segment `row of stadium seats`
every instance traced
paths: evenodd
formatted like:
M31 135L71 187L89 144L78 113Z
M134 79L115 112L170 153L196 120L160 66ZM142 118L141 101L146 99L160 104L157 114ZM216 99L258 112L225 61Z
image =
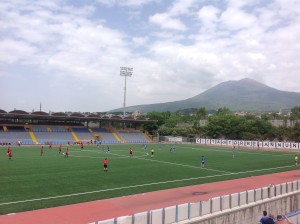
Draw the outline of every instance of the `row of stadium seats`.
M137 131L132 132L120 131L116 133L121 137L121 141L118 140L112 132L106 129L102 128L93 128L91 133L88 128L80 128L71 128L77 137L81 141L88 141L93 140L95 136L99 136L100 139L103 144L119 144L120 142L137 143L146 143L150 142L144 134L144 133ZM40 126L36 127L33 126L32 128L34 136L39 144L45 144L49 143L56 144L66 144L69 142L74 142L75 140L73 135L71 131L67 131L64 127L59 126L55 127ZM8 128L8 131L4 131L3 129L0 129L0 144L10 142L13 144L20 140L24 144L34 144L33 140L30 135L29 131L25 131L24 127L12 128ZM51 130L49 133L49 129Z
M151 142L147 138L144 133L140 132L131 132L119 131L119 134L121 138L126 140L129 143L144 143L142 142L146 143Z
M106 129L102 128L94 128L92 129L95 134L99 134L99 137L100 135L102 139L102 143L107 144L116 144L120 143L111 132Z
M46 127L33 127L32 130L34 132L68 132L68 130L67 130L63 127L58 126L58 127L49 126L51 127L44 126Z
M39 143L42 142L49 141L74 141L74 138L70 132L35 132L34 134Z
M75 133L78 138L79 139L83 141L84 140L88 140L93 139L93 136L90 131L86 128L73 128L73 132Z

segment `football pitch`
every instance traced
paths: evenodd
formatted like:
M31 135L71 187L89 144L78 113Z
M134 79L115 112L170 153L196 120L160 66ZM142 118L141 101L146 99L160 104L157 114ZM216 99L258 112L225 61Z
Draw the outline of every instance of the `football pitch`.
M82 151L79 146L68 146L69 152L69 158L65 158L62 153L66 150L67 146L63 146L63 152L59 155L58 146L53 146L51 150L47 145L42 156L40 154L40 146L31 146L11 147L13 152L12 160L8 161L7 152L7 147L0 146L0 214L6 214L77 203L159 190L239 178L293 170L299 168L293 165L295 153L254 150L235 149L235 158L233 158L231 148L212 147L195 145L176 144L176 150L170 153L170 146L166 144L161 146L157 144L148 145L146 150L140 145L125 145L111 145L109 154L105 145L105 152L102 152L102 146L85 146ZM104 172L102 162L106 157L109 161L108 172ZM205 168L201 168L201 156L206 156ZM130 146L134 149L132 159L129 155ZM152 147L155 155L151 157Z

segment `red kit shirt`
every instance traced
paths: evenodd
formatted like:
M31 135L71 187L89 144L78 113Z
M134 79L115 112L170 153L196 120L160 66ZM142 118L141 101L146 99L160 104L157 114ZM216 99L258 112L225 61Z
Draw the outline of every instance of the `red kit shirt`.
M103 165L108 165L108 160L104 159L103 161Z

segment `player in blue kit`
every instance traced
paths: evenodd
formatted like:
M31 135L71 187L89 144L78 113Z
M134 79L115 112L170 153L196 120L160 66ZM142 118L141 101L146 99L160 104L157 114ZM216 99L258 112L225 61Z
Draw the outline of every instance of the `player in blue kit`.
M201 159L201 167L204 168L205 166L205 160L206 160L205 156L202 156Z

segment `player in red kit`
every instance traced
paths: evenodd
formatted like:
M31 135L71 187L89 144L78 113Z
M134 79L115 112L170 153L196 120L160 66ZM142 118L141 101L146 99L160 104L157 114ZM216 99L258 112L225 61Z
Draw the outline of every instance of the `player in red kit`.
M130 157L134 156L133 155L133 149L131 148L129 149Z
M12 150L10 149L8 153L8 159L11 160L12 156Z
M107 172L108 170L108 161L106 157L103 161L104 172Z
M41 156L42 156L44 152L44 148L43 145L40 149L40 152Z
M68 159L69 152L68 147L65 152L64 158L65 157L66 158L67 157Z
M9 153L11 149L10 150L10 146L8 146L7 151L7 155Z
M59 145L59 155L61 153L62 149L62 145Z
M83 143L81 141L80 145L82 151L83 149Z

